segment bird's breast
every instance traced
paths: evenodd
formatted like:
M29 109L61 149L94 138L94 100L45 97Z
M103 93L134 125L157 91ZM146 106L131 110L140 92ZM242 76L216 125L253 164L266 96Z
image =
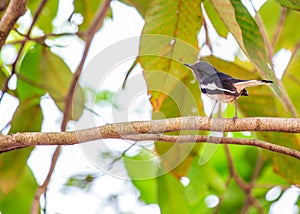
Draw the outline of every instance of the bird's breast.
M227 103L235 101L238 97L239 99L239 96L228 95L223 93L224 94L206 94L208 97L214 100L217 100L218 102Z

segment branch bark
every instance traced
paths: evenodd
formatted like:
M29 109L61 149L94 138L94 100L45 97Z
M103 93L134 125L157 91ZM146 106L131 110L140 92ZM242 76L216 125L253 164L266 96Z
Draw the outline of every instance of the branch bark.
M102 139L114 138L121 139L138 141L153 140L158 140L168 142L186 143L207 142L221 144L233 144L254 146L294 157L300 160L300 151L270 143L255 139L232 138L224 137L218 137L198 135L166 135L166 133L174 131L191 130L217 131L222 132L251 131L266 131L281 132L300 133L300 118L242 118L235 121L231 119L222 119L214 118L210 119L205 117L184 117L180 118L173 118L161 120L117 123L111 124L83 130L55 133L39 133L33 132L10 134L12 135L0 135L0 152L4 152L21 148L38 145L72 145Z
M26 0L11 0L9 5L3 17L0 22L0 50L5 43L6 39L16 23L20 16L21 16L25 13L26 9Z

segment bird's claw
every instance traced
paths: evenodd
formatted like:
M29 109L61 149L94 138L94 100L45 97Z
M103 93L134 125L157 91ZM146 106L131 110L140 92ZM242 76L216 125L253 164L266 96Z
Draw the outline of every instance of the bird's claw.
M234 123L237 119L239 117L236 115L232 118L233 120Z

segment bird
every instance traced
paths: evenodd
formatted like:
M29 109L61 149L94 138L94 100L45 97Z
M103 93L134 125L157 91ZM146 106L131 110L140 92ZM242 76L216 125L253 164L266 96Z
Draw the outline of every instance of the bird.
M227 103L234 102L235 104L235 113L233 117L234 122L238 118L237 113L237 99L241 96L248 96L248 93L245 87L249 87L269 84L274 82L270 80L248 80L238 79L226 74L219 71L209 63L200 61L193 64L183 64L192 70L195 77L199 83L200 88L201 92L209 97L215 101L212 111L209 118L212 118L213 113L217 103L219 102L223 103Z

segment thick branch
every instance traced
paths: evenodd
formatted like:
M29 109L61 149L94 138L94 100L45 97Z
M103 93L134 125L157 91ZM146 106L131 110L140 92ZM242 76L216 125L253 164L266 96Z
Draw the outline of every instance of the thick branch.
M95 140L113 138L139 141L150 140L158 140L168 142L207 142L223 144L234 144L255 146L294 157L300 160L300 152L295 150L255 139L241 139L233 138L205 136L179 135L180 136L163 135L163 133L174 131L187 130L205 130L231 132L236 131L266 131L283 132L300 133L300 119L296 118L247 118L237 119L235 122L231 119L216 119L218 118L209 119L205 117L184 117L180 118L175 118L160 120L149 121L129 122L111 124L84 130L56 133L18 133L10 135L0 135L0 152L37 145L71 145Z
M26 0L11 0L9 5L3 17L0 22L0 50L5 43L6 39L13 28L15 24L19 18L21 16L25 13L26 9Z

